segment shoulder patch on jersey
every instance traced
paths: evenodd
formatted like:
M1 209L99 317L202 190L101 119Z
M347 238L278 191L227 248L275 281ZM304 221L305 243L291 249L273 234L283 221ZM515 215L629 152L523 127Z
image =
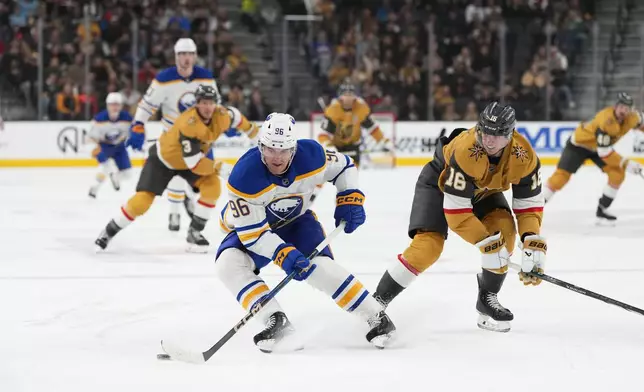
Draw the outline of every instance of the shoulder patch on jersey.
M295 180L302 179L312 176L323 170L327 161L325 149L316 141L311 139L302 139L297 141L297 148L295 156L292 163L292 169L295 173Z
M276 187L269 179L268 170L262 161L260 152L258 147L254 147L247 151L238 161L234 166L232 171L229 177L227 186L230 192L242 198L249 199L257 198Z
M182 78L178 73L176 66L172 66L174 67L167 68L161 71L156 75L155 80L156 80L160 83L166 83L178 80L181 80Z
M514 164L523 165L526 169L526 174L532 171L537 163L538 158L529 141L521 134L515 131L512 139L510 143L511 144L510 159L514 160Z
M512 155L516 158L522 162L526 161L528 158L528 153L526 149L523 146L519 145L514 145L512 148Z
M479 179L483 177L487 171L489 166L487 155L482 147L478 144L473 129L463 132L451 141L448 146L452 149L453 154L450 160L450 165L455 165L468 176L475 179Z

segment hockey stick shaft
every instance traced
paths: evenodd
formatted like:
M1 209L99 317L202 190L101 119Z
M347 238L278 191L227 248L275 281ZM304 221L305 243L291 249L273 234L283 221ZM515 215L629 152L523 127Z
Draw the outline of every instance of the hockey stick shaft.
M161 344L164 350L172 358L183 360L190 362L206 362L220 349L265 306L297 275L297 271L293 271L283 279L259 302L251 308L249 312L216 343L209 349L202 353L200 358L194 355L187 354L182 350L169 348L162 341ZM334 229L316 248L309 257L311 260L318 256L330 243L336 237L344 230L346 222L342 221L339 226Z
M639 314L644 316L644 310L603 295L575 285L543 273L533 272L529 272L527 275L541 279L555 285L577 293L606 303L612 305L617 306L625 310ZM522 270L520 266L516 264L510 263L510 266L514 269Z

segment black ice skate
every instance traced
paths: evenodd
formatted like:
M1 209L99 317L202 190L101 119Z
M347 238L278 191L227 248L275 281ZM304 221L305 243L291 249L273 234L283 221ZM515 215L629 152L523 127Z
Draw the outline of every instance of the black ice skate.
M99 250L104 250L107 246L111 240L121 229L112 219L106 227L100 234L98 238L95 241L95 245L97 245Z
M207 253L209 245L209 241L206 240L203 236L200 231L197 230L192 227L189 227L187 237L187 241L188 245L186 251L194 253Z
M293 333L294 329L284 313L280 311L274 313L270 316L265 329L261 332L254 336L254 342L261 351L265 353L271 353L279 342L287 336Z
M507 332L511 330L510 321L513 320L513 315L511 311L500 304L497 297L497 293L489 291L481 287L482 284L480 275L478 276L479 288L479 293L476 308L480 315L477 324L479 328L497 332Z
M371 328L365 338L377 348L384 349L387 343L391 338L396 329L395 326L389 317L384 311L381 311L368 321L368 323Z
M169 222L168 229L171 231L175 231L175 232L180 230L180 215L177 213L170 213L169 216Z
M616 224L617 217L611 214L607 213L605 209L600 205L597 208L596 214L597 220L597 224L600 225L612 226Z

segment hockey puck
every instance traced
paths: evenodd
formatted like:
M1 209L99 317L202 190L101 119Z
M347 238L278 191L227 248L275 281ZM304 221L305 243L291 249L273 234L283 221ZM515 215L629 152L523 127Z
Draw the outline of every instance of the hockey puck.
M157 359L160 360L169 360L171 359L170 355L164 353L162 354L157 354Z

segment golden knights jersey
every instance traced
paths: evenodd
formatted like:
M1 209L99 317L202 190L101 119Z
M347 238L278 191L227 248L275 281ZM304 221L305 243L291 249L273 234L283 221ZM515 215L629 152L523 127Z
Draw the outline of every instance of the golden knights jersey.
M216 172L214 160L207 155L212 145L222 133L230 128L231 120L227 109L218 105L209 124L205 124L195 108L188 109L177 118L173 126L166 132L162 134L157 142L157 147L160 159L168 168L176 170L190 170L199 175L206 175Z
M324 112L325 116L322 126L323 131L320 135L318 141L323 145L331 144L339 148L350 146L358 145L362 138L362 130L363 128L370 133L378 141L382 140L383 136L378 126L372 119L370 115L370 109L363 99L357 98L354 102L351 109L346 110L338 99L334 99Z
M179 115L196 104L194 93L199 85L209 85L217 90L217 85L211 72L203 67L194 66L192 75L187 78L183 78L178 72L175 65L158 73L150 85L144 96L139 103L134 120L145 123L160 108L163 116L161 120L164 131L168 130L174 123Z
M473 204L491 194L505 191L512 187L513 198L512 208L517 218L519 235L526 233L538 234L540 231L544 201L541 191L540 162L529 142L515 130L510 141L504 149L500 157L490 157L476 140L475 127L461 133L443 147L444 164L438 182L439 187L444 193L444 212L449 227L468 242L475 243L491 235L473 212Z
M572 137L572 144L586 148L592 151L597 151L601 158L611 154L613 145L617 142L632 129L639 128L643 124L642 113L634 111L629 112L621 124L616 117L612 106L603 109L597 113L591 121L581 123L576 129Z

